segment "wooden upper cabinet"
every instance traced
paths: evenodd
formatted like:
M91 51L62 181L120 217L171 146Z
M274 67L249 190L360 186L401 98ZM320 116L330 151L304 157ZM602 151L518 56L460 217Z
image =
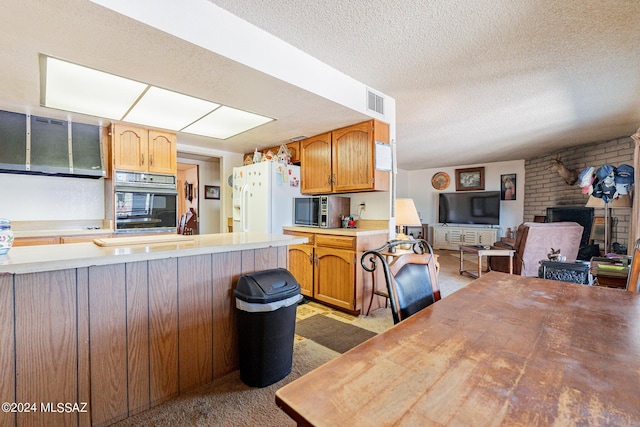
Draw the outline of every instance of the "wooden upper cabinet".
M113 169L118 170L172 174L177 174L177 139L174 133L146 129L122 124L112 124Z
M309 194L343 193L369 191L389 191L389 172L375 169L375 154L376 142L389 143L389 125L375 120L370 120L301 141L300 151L301 163L301 193Z
M139 171L143 172L147 172L148 148L148 132L146 129L120 124L112 124L112 130L113 152L113 166L115 170Z
M301 193L306 194L322 194L331 193L333 190L331 179L332 171L331 158L332 146L331 133L329 132L300 141L301 182Z
M175 134L171 133L149 130L149 171L153 172L169 174L177 174L177 139Z
M372 122L366 122L331 132L333 144L332 149L333 187L334 192L347 192L367 190L372 190L374 186L374 150Z
M287 147L291 155L291 163L295 164L299 164L300 162L300 144L299 140L294 142L287 143Z

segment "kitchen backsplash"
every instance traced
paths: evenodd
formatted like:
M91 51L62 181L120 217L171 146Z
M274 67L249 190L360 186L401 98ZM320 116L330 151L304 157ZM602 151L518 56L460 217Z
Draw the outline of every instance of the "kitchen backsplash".
M104 180L100 179L94 180L75 178L40 176L36 175L0 174L0 217L16 221L57 220L90 220L104 218Z

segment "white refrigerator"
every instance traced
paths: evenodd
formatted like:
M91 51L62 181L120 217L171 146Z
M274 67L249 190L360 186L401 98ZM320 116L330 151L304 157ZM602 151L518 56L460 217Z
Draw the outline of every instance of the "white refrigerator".
M244 231L275 233L282 234L282 226L293 224L293 197L300 197L300 167L273 162L263 162L254 164L233 168L233 232Z

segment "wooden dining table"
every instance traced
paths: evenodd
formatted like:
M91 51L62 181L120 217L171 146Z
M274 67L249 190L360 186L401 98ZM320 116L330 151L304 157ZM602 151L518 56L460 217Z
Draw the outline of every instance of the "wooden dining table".
M299 425L328 426L426 426L430 425L503 426L640 426L640 294L617 289L593 287L564 282L490 272L465 287L276 391L275 401Z

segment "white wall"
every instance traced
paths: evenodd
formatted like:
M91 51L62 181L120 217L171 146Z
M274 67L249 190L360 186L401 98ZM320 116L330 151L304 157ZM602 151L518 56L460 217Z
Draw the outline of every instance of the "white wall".
M410 185L410 180L411 176L410 171L406 171L401 169L399 169L396 175L396 190L397 198L409 198L411 197L409 193Z
M0 217L15 221L70 220L98 220L104 218L104 179L73 178L37 175L7 174L2 173L0 177Z
M371 220L389 220L390 204L390 199L389 192L373 192L369 193L355 193L345 194L343 195L351 198L351 214L356 215L360 214L360 219ZM366 209L362 211L360 210L359 206L363 201L366 205Z
M410 171L403 171L399 176L408 175L408 179L397 179L397 191L398 197L412 197L423 223L430 226L437 225L438 205L438 193L443 192L455 192L455 169L479 166L485 166L485 191L500 191L500 174L516 174L516 200L506 201L501 201L500 218L500 228L499 237L503 237L507 228L514 230L523 222L524 214L524 193L525 173L524 160L513 161L489 163L476 165L468 165ZM434 189L430 182L436 172L445 172L450 176L451 180L449 187L441 191Z

